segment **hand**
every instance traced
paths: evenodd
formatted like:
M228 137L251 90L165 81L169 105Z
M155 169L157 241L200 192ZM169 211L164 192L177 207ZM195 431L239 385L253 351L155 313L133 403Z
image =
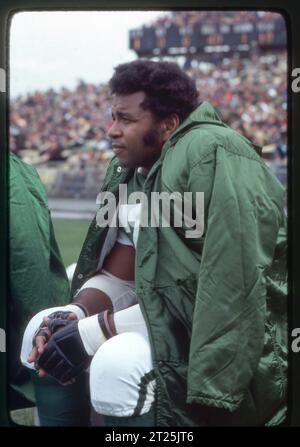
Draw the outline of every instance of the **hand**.
M40 354L39 355L39 351L42 351L47 339L49 334L42 333L43 338L37 340L37 345L38 349L32 349L36 345L35 341L35 337L39 335L38 333L41 328L46 326L43 320L44 317L47 317L55 312L69 312L76 315L78 320L84 319L87 315L83 306L76 303L71 303L64 306L58 306L46 309L41 310L31 318L26 327L23 336L20 357L21 363L26 367L30 369L35 369L34 363Z
M57 311L52 313L48 316L43 317L43 321L40 326L33 339L33 348L28 357L28 363L36 363L41 354L42 354L47 343L53 334L59 330L65 327L69 322L77 319L77 315L73 312L67 311ZM38 369L37 371L40 378L48 374L42 369Z
M44 371L57 379L60 383L65 384L69 382L83 372L89 364L91 358L102 344L111 336L108 332L105 322L110 314L108 309L103 312L77 321L68 321L65 327L53 334L37 361L37 366L43 373Z
M64 328L54 333L47 344L43 345L43 351L37 360L36 363L41 375L49 374L56 379L62 384L66 384L70 382L84 371L88 366L91 358L87 352L82 341L78 328L78 321L68 321Z

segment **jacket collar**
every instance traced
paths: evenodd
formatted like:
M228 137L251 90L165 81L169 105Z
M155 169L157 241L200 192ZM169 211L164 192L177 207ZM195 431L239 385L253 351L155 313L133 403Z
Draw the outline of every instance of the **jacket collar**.
M184 120L172 135L169 139L169 141L172 145L188 130L192 127L198 124L203 124L208 123L220 125L224 127L229 127L224 123L223 123L215 108L207 101L203 101L205 102L200 103L198 107Z
M155 174L161 165L167 150L177 142L190 128L200 124L208 123L220 125L225 127L229 127L222 122L214 107L207 101L204 101L185 119L165 143L162 149L161 156L153 166L148 174L148 178Z
M157 161L153 166L148 174L147 178L153 175L158 169L162 163L166 152L171 146L174 146L177 141L191 128L198 125L205 124L212 124L228 128L230 127L222 121L220 116L215 109L208 101L204 101L186 118L165 143L162 149L161 157ZM251 145L260 156L262 148L254 144L242 136L242 137L247 143ZM124 177L129 176L130 170L123 169L123 173Z
M223 122L220 116L217 111L208 101L204 101L186 118L166 142L163 148L163 154L170 147L174 145L190 128L202 124L212 124L227 128L229 128L229 126ZM248 142L247 143L252 145L256 152L261 155L262 151L261 147L251 142L243 136L241 137Z

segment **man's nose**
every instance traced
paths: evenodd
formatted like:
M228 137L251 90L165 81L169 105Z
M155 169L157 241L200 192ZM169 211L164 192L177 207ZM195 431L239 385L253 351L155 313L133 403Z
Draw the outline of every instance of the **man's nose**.
M112 139L114 139L120 137L122 134L121 128L120 128L119 124L115 121L114 121L108 131L108 137Z

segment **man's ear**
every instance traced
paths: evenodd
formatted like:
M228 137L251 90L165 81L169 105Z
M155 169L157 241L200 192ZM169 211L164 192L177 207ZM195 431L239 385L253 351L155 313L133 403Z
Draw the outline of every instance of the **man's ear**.
M179 126L180 122L179 117L177 113L172 113L162 120L162 124L163 138L165 142L177 128Z

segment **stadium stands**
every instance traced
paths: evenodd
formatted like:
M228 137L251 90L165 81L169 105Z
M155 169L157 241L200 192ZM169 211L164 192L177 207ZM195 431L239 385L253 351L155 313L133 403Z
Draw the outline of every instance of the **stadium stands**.
M111 156L110 143L106 136L106 132L111 123L108 85L103 84L97 85L80 81L74 91L63 87L60 91L51 90L20 96L11 101L10 122L10 149L38 166L50 196L71 197L96 197L101 184L107 160ZM264 52L255 51L244 54L237 52L222 55L221 59L214 61L195 55L190 61L187 73L196 81L201 101L208 100L217 107L223 118L228 124L257 144L268 147L266 157L282 181L286 181L287 125L287 55L285 49L273 51L270 49ZM150 26L169 27L173 24L180 26L188 26L201 20L210 23L234 24L256 19L257 15L266 22L272 22L277 14L251 11L219 13L204 11L172 12Z

